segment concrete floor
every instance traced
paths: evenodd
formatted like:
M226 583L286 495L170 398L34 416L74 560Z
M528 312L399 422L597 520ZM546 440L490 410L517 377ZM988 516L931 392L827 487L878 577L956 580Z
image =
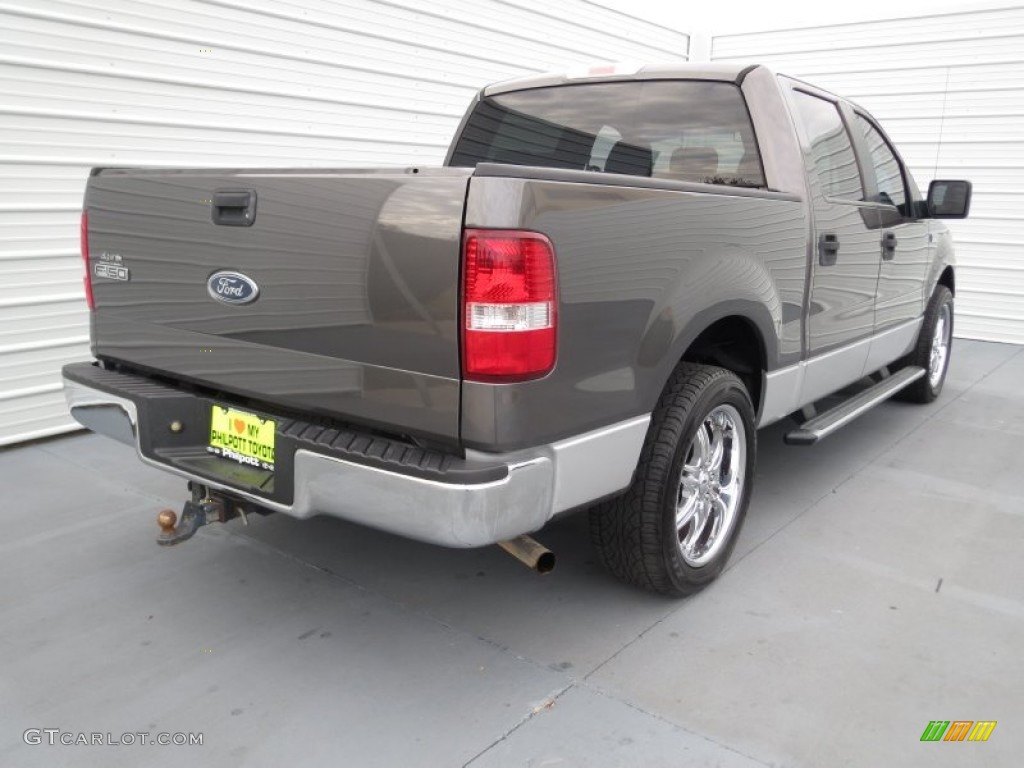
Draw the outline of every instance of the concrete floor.
M295 521L278 515L204 529L191 541L167 551L155 545L155 512L184 499L183 482L142 466L123 445L85 433L0 452L4 509L0 561L0 765L7 766L457 766L827 766L1020 766L1024 749L1024 347L958 341L945 393L932 407L887 403L814 448L784 447L781 424L761 432L757 486L744 532L727 573L704 593L675 602L620 586L594 565L583 515L557 522L538 536L559 554L559 568L550 577L535 577L498 549L448 552L331 520ZM21 734L30 727L71 733L202 732L203 746L26 745ZM921 733L932 719L999 721L987 743L921 743Z

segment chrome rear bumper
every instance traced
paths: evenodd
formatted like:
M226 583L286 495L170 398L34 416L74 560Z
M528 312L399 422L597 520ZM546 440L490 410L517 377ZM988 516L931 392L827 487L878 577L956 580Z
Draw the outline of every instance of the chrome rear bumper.
M286 504L211 477L197 475L144 454L140 435L151 426L141 423L135 397L107 391L68 378L65 371L64 391L72 416L89 429L133 446L140 459L148 464L238 496L264 508L304 519L321 513L434 544L459 548L479 547L538 530L555 515L624 489L631 482L650 417L645 415L559 442L501 455L468 451L464 465L493 466L498 460L508 468L503 478L485 482L443 482L357 463L302 448L295 450L293 464L293 499Z

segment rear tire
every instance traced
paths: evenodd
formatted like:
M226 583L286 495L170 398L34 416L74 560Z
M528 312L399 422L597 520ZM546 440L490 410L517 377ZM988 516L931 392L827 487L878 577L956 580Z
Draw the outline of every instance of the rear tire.
M953 295L947 287L940 284L936 288L928 304L915 349L900 361L899 367L918 366L925 369L925 375L897 394L899 399L923 404L933 402L941 392L948 369L952 350L953 314Z
M732 371L712 366L684 363L675 371L655 409L632 485L624 494L595 507L590 512L591 535L596 553L606 569L623 582L670 596L685 596L701 589L721 573L734 547L745 515L752 487L756 457L756 435L753 406L743 384Z

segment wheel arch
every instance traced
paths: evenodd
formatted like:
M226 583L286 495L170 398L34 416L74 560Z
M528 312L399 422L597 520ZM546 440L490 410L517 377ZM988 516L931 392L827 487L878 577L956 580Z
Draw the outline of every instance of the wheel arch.
M939 277L937 281L937 284L946 286L954 296L956 295L955 284L955 273L952 265L946 265Z
M731 371L738 376L747 388L755 413L759 413L764 389L764 376L770 361L776 359L777 350L773 326L766 310L763 315L749 311L706 316L690 324L691 330L682 341L672 366L665 376L666 386L672 374L683 363L695 363L718 366Z

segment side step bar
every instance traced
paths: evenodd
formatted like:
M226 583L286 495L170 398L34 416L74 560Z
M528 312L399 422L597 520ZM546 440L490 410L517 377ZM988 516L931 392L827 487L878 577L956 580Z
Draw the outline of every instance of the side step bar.
M925 369L920 367L906 367L876 384L840 403L826 412L816 416L785 435L784 442L790 445L811 445L847 424L926 374Z

